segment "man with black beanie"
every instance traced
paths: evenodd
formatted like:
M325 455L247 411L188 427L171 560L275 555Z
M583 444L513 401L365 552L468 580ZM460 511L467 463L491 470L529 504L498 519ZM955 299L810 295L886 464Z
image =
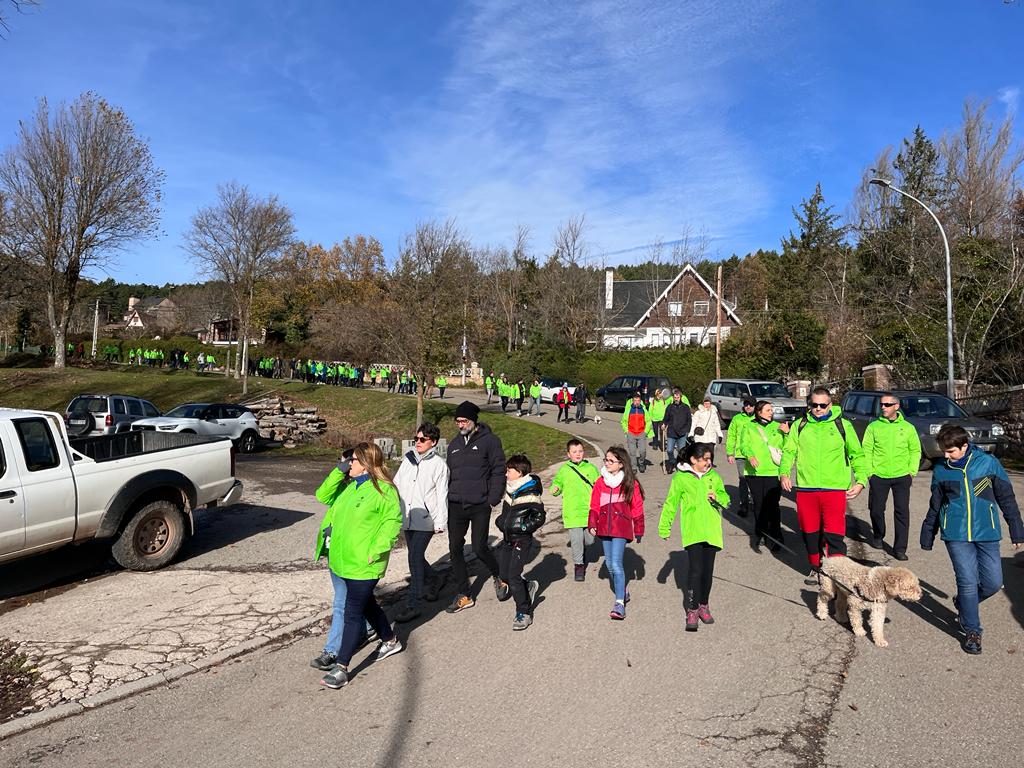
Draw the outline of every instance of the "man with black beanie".
M469 579L464 550L466 533L471 530L472 548L477 557L491 573L499 601L508 597L508 586L500 581L498 564L488 545L492 508L501 502L505 486L506 461L501 442L487 425L479 422L480 407L469 401L464 401L456 408L455 423L460 433L450 441L447 452L447 461L450 472L448 499L449 510L448 527L450 554L457 590L454 600L445 611L454 614L476 604L470 593Z

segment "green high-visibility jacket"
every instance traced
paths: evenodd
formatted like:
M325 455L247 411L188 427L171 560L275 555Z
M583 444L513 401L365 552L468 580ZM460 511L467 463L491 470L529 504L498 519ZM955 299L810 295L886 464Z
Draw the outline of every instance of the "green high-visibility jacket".
M345 578L366 580L381 578L386 571L391 551L400 533L402 521L399 497L394 485L380 480L378 489L369 478L359 485L335 467L316 491L316 498L329 507L320 528L316 544L314 560L323 555L325 528L331 527L328 561L332 573Z
M797 489L848 490L851 486L851 469L856 483L867 485L867 464L862 448L852 424L841 417L841 409L833 404L829 418L820 422L810 418L805 425L801 426L803 419L793 424L784 445L780 477L789 476L795 461L797 468ZM836 425L841 418L845 435L845 443Z
M749 415L744 412L740 412L730 420L727 432L726 445L726 451L727 455L739 458L744 458L742 438L744 428L753 421L753 415Z
M775 448L781 453L785 443L785 435L781 432L779 423L773 421L764 426L752 419L747 419L742 428L737 449L739 455L748 459L744 471L746 475L761 477L777 477L779 473L779 465L773 460L769 446ZM757 460L757 467L753 466L750 461L751 457ZM736 421L735 417L730 425L730 433Z
M564 528L579 528L588 526L591 496L594 484L599 476L599 470L586 459L577 464L567 461L558 470L551 483L552 494L562 498L562 513Z
M486 376L484 381L486 390L487 389L493 389L493 382L494 384L492 377L488 376Z
M670 401L663 399L652 399L648 408L650 419L655 422L661 422L664 420L665 412Z
M705 542L719 549L723 547L722 523L720 513L709 503L709 493L713 494L717 502L724 507L729 507L730 500L721 478L715 469L711 469L700 478L687 464L684 469L678 469L674 472L667 497L659 520L658 533L661 538L668 538L677 514L680 520L680 535L683 548L695 543Z
M863 441L863 448L867 465L867 475L883 478L896 478L908 475L915 476L920 466L922 448L916 428L906 420L901 412L897 410L896 419L892 421L882 417L871 422L865 430Z
M436 386L440 388L447 387L447 382L446 378L442 376L438 376L435 381Z
M532 384L529 389L529 396L535 400L538 400L541 396L541 388L539 384Z

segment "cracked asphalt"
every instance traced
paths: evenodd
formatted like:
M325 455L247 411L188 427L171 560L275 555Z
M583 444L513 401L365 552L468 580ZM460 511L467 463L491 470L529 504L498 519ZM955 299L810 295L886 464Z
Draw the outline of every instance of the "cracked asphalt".
M833 620L818 622L812 612L814 589L803 584L804 560L790 555L754 554L747 545L746 522L728 516L711 601L717 622L694 633L683 633L682 592L686 563L675 530L667 543L655 538L656 522L669 480L653 468L641 477L647 492L648 537L628 550L625 564L633 595L625 623L607 619L612 597L604 568L590 566L586 583L573 582L565 535L557 521L547 525L527 574L541 582L534 625L526 632L512 633L510 604L496 602L488 580L480 578L477 607L449 617L439 603L415 624L399 626L407 651L375 664L368 649L355 658L355 680L340 692L321 688L307 660L318 653L323 639L315 630L131 698L9 739L0 745L0 766L240 766L319 761L372 766L611 764L753 766L996 765L1016 754L1023 713L1021 627L1024 622L1024 557L1003 546L1006 589L984 604L985 653L969 658L959 648L951 607L953 575L943 549L923 554L912 541L909 566L918 574L927 594L919 605L891 604L886 632L891 647L881 650ZM308 520L205 547L182 563L197 587L205 575L230 572L242 577L272 562L281 565L280 580L308 554ZM848 530L851 555L869 562L890 563L890 555L865 547L866 498L851 503ZM292 493L308 496L314 487L292 476L278 481L269 461L257 470L276 498ZM618 437L617 416L600 424L570 425L573 431L605 447ZM919 524L926 500L927 472L914 487L911 525ZM786 530L796 525L791 499L782 510ZM317 575L318 599L327 602L325 577ZM736 484L730 467L721 467L728 487ZM1024 499L1024 483L1015 475L1015 487ZM786 541L799 550L795 534Z

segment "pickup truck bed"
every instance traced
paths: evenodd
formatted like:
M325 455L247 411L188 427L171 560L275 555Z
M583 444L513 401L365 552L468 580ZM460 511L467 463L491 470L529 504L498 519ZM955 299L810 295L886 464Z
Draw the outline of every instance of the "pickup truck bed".
M184 433L166 433L146 430L74 439L70 441L71 448L99 463L108 461L209 443L229 438L213 438Z

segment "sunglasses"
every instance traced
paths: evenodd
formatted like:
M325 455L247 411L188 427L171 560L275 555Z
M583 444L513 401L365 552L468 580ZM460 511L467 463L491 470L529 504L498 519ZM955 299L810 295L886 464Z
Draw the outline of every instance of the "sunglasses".
M825 402L827 403L822 403L812 402L810 405L811 409L824 409L830 407L831 403Z
M416 436L414 440L418 443L423 443L430 442L431 439L427 437L421 436Z
M899 404L896 402L881 402L881 406L884 408L896 407Z

